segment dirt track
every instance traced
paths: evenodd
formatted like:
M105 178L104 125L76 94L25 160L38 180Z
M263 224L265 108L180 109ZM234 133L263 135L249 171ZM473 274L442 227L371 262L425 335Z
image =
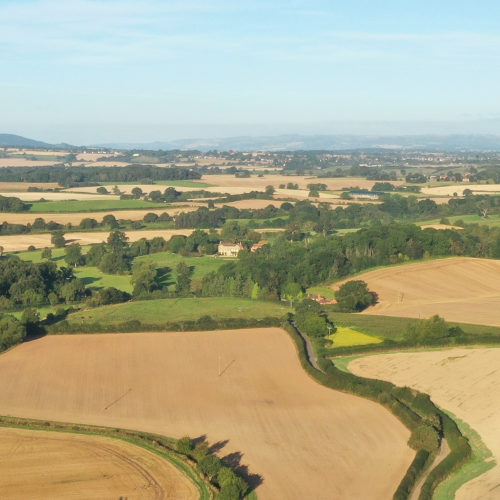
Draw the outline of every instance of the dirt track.
M481 348L471 349L459 348L447 350L412 353L385 354L356 359L349 364L349 369L357 375L380 378L391 381L397 385L413 387L431 395L432 399L444 409L449 411L468 424L480 435L487 447L491 450L496 461L500 462L500 398L497 397L500 380L500 348ZM500 482L500 465L495 467L461 487L457 493L456 500L485 499L497 499Z
M299 364L294 344L285 332L276 328L231 331L50 336L18 346L0 356L0 372L4 381L0 387L0 407L4 413L20 416L116 426L156 432L176 437L187 434L193 437L206 436L211 443L220 442L220 454L248 466L251 474L261 474L263 482L256 491L260 499L316 499L359 499L384 500L391 497L413 458L413 452L405 445L410 433L396 418L376 403L325 388L308 377Z
M500 260L457 257L383 268L361 274L355 278L365 281L368 285L369 289L377 293L379 302L362 313L404 317L426 318L437 314L451 321L500 326Z
M1 499L90 499L100 500L105 498L178 499L194 500L198 498L197 488L185 475L164 459L144 449L120 440L103 437L56 432L5 428L0 428L0 461L2 472L0 476Z

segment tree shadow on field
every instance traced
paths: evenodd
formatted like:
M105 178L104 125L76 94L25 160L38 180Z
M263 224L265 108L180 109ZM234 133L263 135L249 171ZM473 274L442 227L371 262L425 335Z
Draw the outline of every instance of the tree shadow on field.
M243 457L243 453L239 452L234 452L222 457L222 461L228 465L240 475L248 484L251 490L253 490L265 482L263 478L260 474L251 473L247 465L240 464Z
M224 456L221 452L225 446L229 443L229 440L222 440L210 445L209 450L210 453L216 453L226 465L230 467L247 482L251 491L252 491L264 482L264 478L259 474L251 473L247 465L243 465L241 462L243 457L243 452L237 451ZM206 435L202 435L191 439L194 446L208 441Z

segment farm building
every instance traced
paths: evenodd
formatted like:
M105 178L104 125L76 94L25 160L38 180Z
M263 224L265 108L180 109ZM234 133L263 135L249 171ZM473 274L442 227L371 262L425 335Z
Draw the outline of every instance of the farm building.
M239 251L243 250L246 248L240 243L220 243L218 246L218 253L220 256L229 257L237 257Z
M338 303L336 299L328 299L321 295L312 294L308 294L307 296L308 298L317 302L322 305L329 305L336 304Z
M257 243L253 244L250 250L252 251L250 252L257 252L255 251L262 249L266 244L267 246L268 242L264 240Z

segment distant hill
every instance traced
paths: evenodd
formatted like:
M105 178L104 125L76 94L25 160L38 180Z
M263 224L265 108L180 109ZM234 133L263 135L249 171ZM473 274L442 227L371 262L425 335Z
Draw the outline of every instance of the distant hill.
M53 147L53 145L40 141L35 140L12 134L0 134L0 147L16 147L39 148L48 148Z
M96 146L118 149L170 150L174 149L208 151L208 150L261 151L331 150L346 150L379 148L386 149L400 149L434 151L500 151L500 136L494 135L467 135L409 135L403 136L333 135L288 135L255 137L249 136L222 138L191 138L168 141L160 141L148 143L116 143L100 144Z

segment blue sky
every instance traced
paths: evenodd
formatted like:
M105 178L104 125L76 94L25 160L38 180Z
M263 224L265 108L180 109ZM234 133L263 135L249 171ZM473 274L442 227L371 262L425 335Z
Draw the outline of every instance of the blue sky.
M180 1L0 0L0 132L18 133L50 141L81 143L116 141L153 141L183 137L251 134L298 133L488 132L500 133L500 30L500 2L479 0L400 1L274 1L246 0Z

